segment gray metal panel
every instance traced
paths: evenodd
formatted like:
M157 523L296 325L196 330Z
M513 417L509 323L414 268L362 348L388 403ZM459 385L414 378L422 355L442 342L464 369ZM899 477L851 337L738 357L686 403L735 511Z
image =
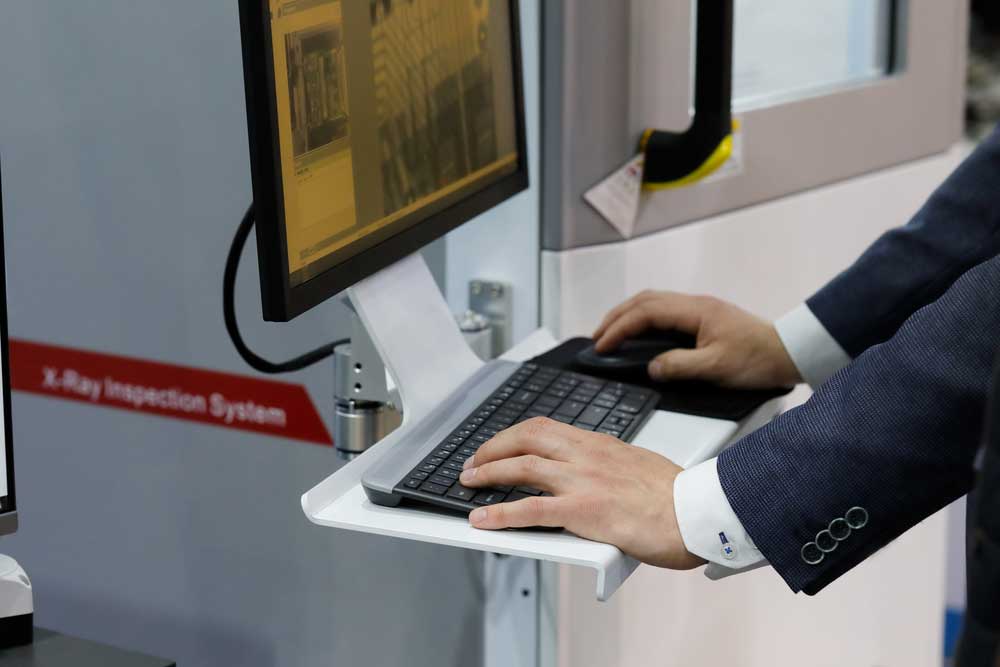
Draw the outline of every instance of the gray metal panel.
M483 595L478 554L471 558L460 550L318 528L303 517L298 496L340 466L332 448L14 392L12 415L17 458L19 532L0 539L0 551L16 557L33 581L37 623L143 653L172 656L184 667L476 664L481 656ZM240 215L251 197L237 2L125 0L85 3L36 0L4 5L0 29L0 90L4 90L0 142L4 155L4 196L11 337L252 375L227 339L221 313L222 264ZM334 299L286 325L262 322L253 237L237 279L236 307L250 346L271 358L286 358L349 333L348 311ZM332 415L333 372L328 362L279 379L305 385L324 418ZM430 602L449 614L414 613ZM443 242L430 254L442 259Z
M744 174L710 183L657 192L644 202L635 235L654 233L673 226L937 153L951 146L960 136L967 2L944 3L933 0L904 0L899 34L905 36L904 67L899 73L872 83L744 113ZM545 207L543 248L557 250L621 240L619 235L582 201L582 193L634 154L635 139L646 123L644 119L662 112L658 109L636 112L645 102L636 82L628 92L620 89L634 68L629 64L637 49L621 36L623 16L654 0L634 0L618 3L576 2L565 4L562 95L564 108L561 152L546 162L546 198L559 196L560 211L556 217ZM687 63L664 63L671 76L681 110L688 99ZM689 41L689 25L680 20L657 33L657 39ZM601 48L580 49L599 33L602 39ZM559 119L545 115L547 132L559 129ZM559 89L550 77L546 97ZM669 0L678 4L678 16L688 0ZM559 190L551 190L552 182L559 182ZM676 107L667 113L676 118ZM622 81L607 82L614 75Z
M543 139L543 249L554 249L578 245L576 227L588 230L585 237L593 243L621 239L580 197L585 189L602 178L634 154L635 143L627 123L629 110L630 34L629 2L600 0L546 0L543 4Z

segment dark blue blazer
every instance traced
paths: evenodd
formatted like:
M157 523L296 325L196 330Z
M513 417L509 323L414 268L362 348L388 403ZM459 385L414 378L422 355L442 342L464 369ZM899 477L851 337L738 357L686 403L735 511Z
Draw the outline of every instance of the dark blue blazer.
M974 463L981 441L992 360L1000 342L1000 133L995 130L931 197L907 226L883 234L856 262L807 301L809 307L854 361L826 382L805 405L789 411L737 443L719 457L718 469L723 490L756 546L795 592L815 593L923 519L969 491L975 478Z

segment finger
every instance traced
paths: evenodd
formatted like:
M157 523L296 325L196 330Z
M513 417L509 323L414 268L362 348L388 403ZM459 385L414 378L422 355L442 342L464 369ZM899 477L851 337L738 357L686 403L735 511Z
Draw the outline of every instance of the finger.
M698 298L679 294L667 294L660 298L639 303L612 323L597 341L594 348L599 352L606 352L614 349L626 339L637 335L650 328L656 328L666 330L675 330L696 335L701 325L701 310Z
M533 455L526 455L488 463L463 470L460 476L460 482L465 486L475 488L494 486L529 486L556 493L565 488L569 475L568 464L547 459Z
M593 339L598 339L614 321L630 310L641 301L651 298L656 294L651 291L647 290L635 295L615 307L607 313L598 327L592 336Z
M655 380L661 381L691 379L714 380L716 375L715 368L717 352L710 347L693 349L674 349L660 355L650 362L647 370L650 377Z
M538 417L526 421L500 432L478 449L475 455L466 461L465 468L523 455L534 455L558 461L569 461L572 450L569 446L581 436L579 430L557 421L542 417Z
M535 526L560 527L564 525L565 499L554 497L537 496L522 499L514 502L497 504L478 508L472 511L469 516L470 523L477 528L491 530Z

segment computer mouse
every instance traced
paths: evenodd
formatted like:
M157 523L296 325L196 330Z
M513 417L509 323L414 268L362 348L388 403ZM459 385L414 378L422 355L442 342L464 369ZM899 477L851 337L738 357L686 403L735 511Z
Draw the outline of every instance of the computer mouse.
M661 354L672 349L684 348L689 349L696 347L696 337L677 331L649 331L637 337L625 340L617 349L603 354L597 352L592 343L576 354L576 363L580 366L596 372L615 372L644 373L650 361Z

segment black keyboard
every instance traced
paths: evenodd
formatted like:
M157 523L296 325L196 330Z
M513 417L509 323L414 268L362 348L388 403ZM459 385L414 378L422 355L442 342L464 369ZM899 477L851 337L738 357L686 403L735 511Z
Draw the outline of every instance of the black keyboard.
M465 488L458 481L464 463L480 446L502 430L534 417L547 417L582 429L608 434L628 442L651 415L660 397L653 390L617 382L608 382L592 376L527 363L521 365L506 382L487 399L396 485L394 493L406 498L466 513L479 506L512 501L544 493L537 488L504 486L482 489Z

